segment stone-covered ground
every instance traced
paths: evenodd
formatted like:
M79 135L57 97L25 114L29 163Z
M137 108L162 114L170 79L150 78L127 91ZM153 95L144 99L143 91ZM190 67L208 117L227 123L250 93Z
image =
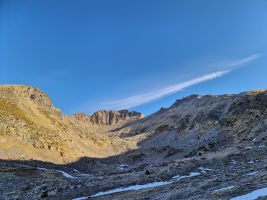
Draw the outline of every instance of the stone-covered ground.
M143 184L169 180L175 175L186 176L192 172L199 172L201 175L185 178L169 184L135 191L129 191L90 198L91 199L187 199L230 199L234 197L246 194L260 188L267 187L267 142L263 140L256 142L252 141L238 147L226 149L223 151L211 152L200 156L196 156L172 161L153 166L139 167L134 167L112 163L106 163L109 161L95 160L82 160L79 166L90 166L96 169L83 170L82 167L77 169L75 163L68 165L62 166L34 161L0 161L0 199L61 199L73 199L79 197L84 197L91 196L99 192L103 192L112 189L124 187L137 184L141 185ZM209 170L202 172L201 168ZM57 171L59 170L67 173L67 174Z

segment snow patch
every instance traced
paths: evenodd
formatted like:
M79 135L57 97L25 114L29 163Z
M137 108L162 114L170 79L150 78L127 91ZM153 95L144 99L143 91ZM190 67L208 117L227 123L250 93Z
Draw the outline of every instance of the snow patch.
M172 178L173 181L169 181L171 182L175 182L185 178L188 178L201 175L201 173L197 172L191 172L190 174L186 176L182 176L178 175L173 177Z
M258 189L251 192L247 194L240 196L235 197L229 200L255 200L260 197L264 197L267 196L267 187L259 189Z
M256 172L252 172L245 175L250 176L252 176L256 174L257 172L258 174L258 171L254 171Z
M48 169L40 167L37 167L37 169L47 171Z
M103 192L99 192L89 197L94 197L106 195L110 194L123 192L125 191L129 191L140 190L150 188L157 187L170 184L186 178L189 178L201 175L202 173L206 173L208 171L212 171L212 169L201 167L197 168L202 172L190 172L189 175L182 176L178 175L177 175L173 177L168 181L154 182L141 185L133 185L131 186L118 188L110 190ZM88 197L79 197L72 200L82 200L88 198Z
M56 171L61 173L64 177L74 179L78 177L75 177L61 170L56 170ZM50 169L40 167L36 167L36 169L42 170L46 171Z
M76 177L75 177L65 172L60 170L56 170L56 171L61 173L64 177L74 179L78 178Z
M74 169L72 170L78 173L80 173L80 171L76 169Z
M227 187L215 190L213 191L215 192L219 192L229 190L235 187L233 186L229 186Z
M124 170L129 168L129 166L125 164L120 164L115 167L120 170Z
M88 197L80 197L76 198L71 200L81 200L88 199Z
M153 182L155 183L150 183L142 185L136 185L122 188L118 188L116 189L110 190L103 192L99 192L94 195L93 195L89 197L94 197L101 196L109 194L118 193L126 191L140 190L143 189L155 187L166 185L172 183L170 182Z
M200 173L207 173L208 171L212 171L212 169L201 167L197 168L202 172Z

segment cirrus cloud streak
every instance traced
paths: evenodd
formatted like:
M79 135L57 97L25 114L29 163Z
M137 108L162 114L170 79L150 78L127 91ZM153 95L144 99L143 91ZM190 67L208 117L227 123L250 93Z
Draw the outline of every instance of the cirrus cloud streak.
M255 54L235 61L225 63L224 68L229 68L226 70L222 70L211 73L204 75L198 77L190 80L173 85L156 91L150 92L144 94L138 95L133 96L119 100L111 102L104 104L106 105L111 109L126 109L138 106L144 104L171 94L175 93L191 86L195 85L211 80L216 79L225 75L236 69L253 61L254 60L259 58L259 54Z

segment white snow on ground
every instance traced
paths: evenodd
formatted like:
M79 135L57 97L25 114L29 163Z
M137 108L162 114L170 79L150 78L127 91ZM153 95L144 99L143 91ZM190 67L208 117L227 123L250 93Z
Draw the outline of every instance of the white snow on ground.
M63 175L63 176L67 178L75 179L78 177L75 177L65 172L60 170L55 170L59 172Z
M48 169L40 167L37 167L37 169L47 171L45 170L49 170Z
M257 174L255 173L258 173L258 171L254 171L256 172L252 172L245 175L250 176Z
M264 145L259 145L258 148L262 148L266 146Z
M78 173L80 173L80 171L76 169L74 169L72 170Z
M71 200L81 200L88 199L88 197L80 197L76 198Z
M240 196L235 197L229 200L255 200L260 197L264 197L267 196L267 187L259 189L258 189L251 192L247 194Z
M249 146L244 149L253 149L251 148L253 147Z
M130 167L126 164L120 164L115 167L120 170L124 170Z
M126 168L130 167L126 164L121 164L116 166L121 167L125 168L126 166Z
M61 173L64 177L69 178L71 178L74 179L78 177L75 177L65 172L60 170L56 170L56 171ZM47 171L45 170L49 170L50 169L40 167L36 167L37 169Z
M173 177L168 181L164 181L158 182L149 183L141 185L133 185L131 186L118 188L110 190L103 192L99 192L89 197L93 197L94 197L106 195L110 194L123 192L126 191L141 190L143 189L157 187L170 184L176 182L177 182L182 179L188 178L201 175L201 173L205 173L208 171L212 171L211 169L200 167L201 168L197 168L202 172L193 172L189 173L189 175L182 176L178 175ZM79 197L72 200L82 200L88 198L88 197Z
M138 190L149 188L156 187L169 184L172 182L169 182L165 181L167 182L158 182L150 183L142 185L136 185L122 188L118 188L116 189L110 190L103 192L99 192L94 195L90 196L91 197L103 196L104 195L116 193L127 191Z
M200 175L202 174L198 172L191 172L190 174L186 176L182 176L178 175L173 177L172 178L173 181L169 181L171 182L175 182L185 178L188 178Z
M208 171L212 171L212 169L201 167L197 168L202 172L200 173L207 173Z
M234 189L234 186L231 186L223 188L215 190L214 191L214 192L218 192L232 189L233 187Z
M101 196L105 195L110 194L121 192L133 190L139 190L149 188L161 186L173 183L185 178L188 178L200 175L202 173L196 172L191 172L189 175L183 176L178 175L173 177L172 178L171 180L167 181L157 182L149 183L142 185L136 185L122 188L112 189L114 190L109 190L105 192L101 192L94 194L96 195L89 196L92 197Z

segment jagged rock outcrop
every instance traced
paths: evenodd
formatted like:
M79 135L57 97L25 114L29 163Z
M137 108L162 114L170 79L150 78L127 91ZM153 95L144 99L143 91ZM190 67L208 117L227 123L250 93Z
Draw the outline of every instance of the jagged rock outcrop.
M141 119L145 116L144 115L138 112L125 110L116 111L110 110L101 110L94 113L94 114L90 116L85 114L86 113L78 113L73 115L73 117L79 121L80 121L91 124L91 125L95 125L99 126L104 125L108 125L108 126L125 123Z

